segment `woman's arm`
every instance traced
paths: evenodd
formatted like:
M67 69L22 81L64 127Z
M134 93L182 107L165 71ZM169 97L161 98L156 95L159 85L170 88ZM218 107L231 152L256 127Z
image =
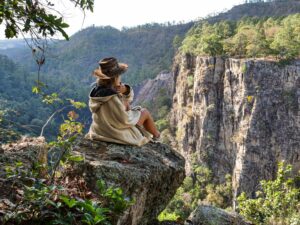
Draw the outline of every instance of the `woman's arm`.
M130 110L130 102L134 101L133 100L134 95L133 90L128 84L123 84L121 83L120 85L116 87L117 92L122 94L122 97L123 103L126 109L126 111Z
M118 96L114 96L110 101L108 101L110 112L110 116L112 119L110 122L112 126L113 126L120 129L128 128L136 125L140 117L140 111L137 111L133 114L127 111L125 106L124 104Z

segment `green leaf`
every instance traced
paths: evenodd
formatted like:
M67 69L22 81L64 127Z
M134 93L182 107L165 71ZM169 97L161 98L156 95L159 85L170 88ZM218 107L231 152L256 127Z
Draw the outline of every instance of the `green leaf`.
M78 109L83 108L87 107L85 106L87 105L83 102L79 102L75 101L72 99L67 99L74 107Z
M68 159L70 161L76 162L80 162L84 160L85 159L81 156L71 155L73 156L69 156Z
M59 27L57 28L58 30L63 36L66 40L69 40L69 36L68 35L62 28Z
M61 197L60 195L60 199L70 208L73 208L77 203L78 202L74 199L73 198L71 199L67 196L62 195Z
M12 26L10 26L8 25L5 30L5 34L6 38L12 38L16 36L17 34L17 33L16 29Z
M40 93L41 89L37 86L33 86L32 88L32 92L36 94Z

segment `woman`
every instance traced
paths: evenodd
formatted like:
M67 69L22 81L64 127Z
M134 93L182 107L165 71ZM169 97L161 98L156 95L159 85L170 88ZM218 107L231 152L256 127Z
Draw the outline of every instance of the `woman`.
M140 146L145 144L151 140L151 133L154 140L158 139L160 135L159 131L156 129L155 124L148 110L140 107L130 109L130 103L133 99L134 94L132 88L128 85L121 84L121 74L127 71L128 65L118 62L116 58L111 57L109 58L105 58L99 61L99 68L94 71L94 74L97 78L97 86L91 90L89 98L89 106L92 113L92 117L93 121L90 128L89 132L86 136L88 139L112 142L123 144L128 144Z

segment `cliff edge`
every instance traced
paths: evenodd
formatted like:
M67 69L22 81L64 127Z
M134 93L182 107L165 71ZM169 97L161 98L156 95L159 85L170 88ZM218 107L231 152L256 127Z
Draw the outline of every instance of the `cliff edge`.
M165 208L169 201L173 196L185 177L185 161L183 157L168 146L160 143L149 143L141 147L130 146L91 141L83 139L76 145L72 154L83 156L84 160L75 164L69 173L78 176L83 177L88 187L96 195L99 191L96 187L96 180L102 180L110 186L121 187L125 194L135 201L119 217L117 222L112 224L125 225L136 225L140 224L144 225L156 223L156 218L161 211ZM3 152L0 157L0 189L2 190L0 194L0 206L6 202L10 202L16 204L16 199L11 197L16 195L11 188L10 190L7 182L4 169L6 165L11 165L15 162L22 162L24 166L30 168L39 158L40 152L45 146L43 139L34 139L28 138L17 143L3 146ZM5 211L0 211L0 222L2 217Z

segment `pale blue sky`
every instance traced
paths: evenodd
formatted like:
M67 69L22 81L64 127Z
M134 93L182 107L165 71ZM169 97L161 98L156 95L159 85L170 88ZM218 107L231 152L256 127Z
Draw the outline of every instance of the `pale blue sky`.
M187 22L198 18L207 16L209 14L221 11L225 9L229 9L233 6L242 3L243 0L184 0L152 0L148 1L142 0L95 0L95 4L94 13L87 13L83 24L83 14L79 10L75 9L65 0L53 0L58 8L62 11L66 19L70 26L67 30L68 34L73 34L81 29L94 24L95 26L108 25L118 28L130 27L142 24L154 22L163 23L169 21L183 21ZM4 39L3 30L0 33L0 39Z

